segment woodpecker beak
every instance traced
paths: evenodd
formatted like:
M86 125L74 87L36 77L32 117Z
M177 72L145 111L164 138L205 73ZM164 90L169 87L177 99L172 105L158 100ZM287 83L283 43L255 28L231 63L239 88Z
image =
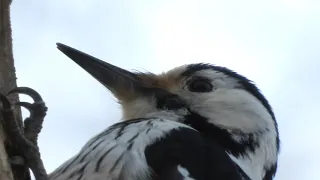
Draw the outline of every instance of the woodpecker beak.
M128 100L137 96L137 92L141 92L143 88L141 80L137 76L137 75L129 71L122 69L92 56L73 48L63 44L57 42L57 48L76 63L90 74L97 80L111 91L118 99L122 101L124 100Z

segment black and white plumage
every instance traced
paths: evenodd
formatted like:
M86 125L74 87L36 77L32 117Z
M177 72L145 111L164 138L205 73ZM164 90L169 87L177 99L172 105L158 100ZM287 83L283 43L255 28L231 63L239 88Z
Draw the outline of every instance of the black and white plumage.
M237 179L268 180L273 179L277 168L277 161L279 150L279 137L275 117L268 102L253 83L244 77L226 68L205 64L192 64L179 67L159 75L148 73L132 73L102 61L65 45L58 44L59 49L83 68L113 93L121 103L123 110L123 121L108 128L93 138L82 148L80 152L49 175L50 180L98 180L102 179L115 180L139 179L144 180L178 180Z
M73 180L80 179L91 179L124 180L128 179L137 180L151 179L168 180L182 180L186 179L193 180L200 180L213 179L217 177L224 179L239 179L239 174L237 167L224 152L222 148L215 144L206 142L207 140L199 133L195 130L183 124L174 122L175 118L167 120L156 118L141 118L114 125L101 133L92 139L84 146L79 154L64 164L51 175L50 179L62 180L67 179ZM216 171L212 171L215 166ZM188 174L193 174L193 178Z

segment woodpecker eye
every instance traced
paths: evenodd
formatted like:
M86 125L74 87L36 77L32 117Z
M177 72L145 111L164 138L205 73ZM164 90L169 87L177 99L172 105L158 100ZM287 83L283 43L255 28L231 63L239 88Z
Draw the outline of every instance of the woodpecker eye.
M194 92L211 92L213 90L213 86L209 80L205 79L195 79L193 80L188 83L188 87L189 91Z

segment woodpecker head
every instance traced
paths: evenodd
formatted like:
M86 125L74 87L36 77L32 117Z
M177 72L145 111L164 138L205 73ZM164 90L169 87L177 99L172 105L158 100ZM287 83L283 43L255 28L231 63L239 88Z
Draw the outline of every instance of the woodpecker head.
M90 74L113 93L123 107L123 120L154 116L179 117L178 121L189 125L224 147L229 155L246 173L252 179L270 179L274 176L277 166L277 159L279 151L279 139L277 125L273 111L265 97L261 94L259 90L251 81L235 72L226 68L207 64L193 64L180 66L169 71L158 75L150 73L134 73L112 65L82 52L62 44L57 43L59 51L60 50Z

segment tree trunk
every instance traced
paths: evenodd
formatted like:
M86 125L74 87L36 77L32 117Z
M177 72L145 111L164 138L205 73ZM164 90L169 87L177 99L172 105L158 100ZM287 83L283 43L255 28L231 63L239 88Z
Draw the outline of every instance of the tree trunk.
M0 0L0 92L5 93L12 88L16 87L16 78L12 48L11 22L10 21L10 8L11 0ZM12 143L8 139L1 123L3 120L0 114L0 180L14 180L13 175L14 174L15 180L17 176L16 173L13 173L10 166L8 162L8 154L14 154L14 148ZM22 127L21 109L17 105L14 110L16 119L21 127ZM14 94L9 97L10 102L18 102L19 98L18 95ZM23 174L24 174L26 170L24 167Z

